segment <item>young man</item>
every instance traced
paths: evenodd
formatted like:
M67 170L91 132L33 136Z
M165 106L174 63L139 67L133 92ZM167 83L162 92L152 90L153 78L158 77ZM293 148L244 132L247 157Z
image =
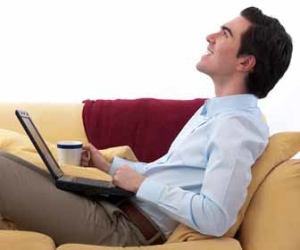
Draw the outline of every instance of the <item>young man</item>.
M112 163L108 163L97 149L91 143L84 147L89 153L89 158L84 154L82 158L82 166L93 166L111 174L115 185L131 191L137 194L130 201L139 212L139 217L129 216L125 207L115 205L102 201L96 202L56 189L47 176L33 171L34 167L12 157L0 156L0 214L14 221L24 229L37 230L50 235L59 244L70 242L111 245L138 245L162 243L173 231L179 223L185 224L204 234L221 236L235 223L238 212L247 196L247 188L251 180L251 167L263 151L268 143L268 128L257 105L258 98L264 98L283 75L289 66L292 52L292 40L278 20L264 15L259 9L252 7L242 11L240 16L224 24L219 31L207 36L208 50L197 65L197 69L211 77L215 87L216 97L209 100L194 115L185 126L172 144L167 154L152 163L131 162L115 157ZM38 209L27 198L23 201L14 201L12 192L22 192L26 198L33 191L43 207ZM31 184L33 181L41 188L38 193ZM16 204L22 207L23 213L17 213ZM24 176L27 181L20 181L17 176ZM139 220L144 220L143 225L137 226ZM9 194L4 190L13 190ZM48 219L43 218L46 212ZM28 168L17 166L21 164ZM32 217L36 217L33 223Z

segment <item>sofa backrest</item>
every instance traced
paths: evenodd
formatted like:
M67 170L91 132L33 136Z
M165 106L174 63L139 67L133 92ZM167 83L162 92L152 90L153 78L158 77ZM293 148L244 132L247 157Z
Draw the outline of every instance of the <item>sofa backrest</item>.
M115 146L127 145L130 146L140 161L149 162L159 158L165 154L172 142L188 120L203 104L206 99L180 100L169 100L149 98L141 98L137 99L95 100L88 100L84 101L83 114L83 121L86 134L89 141L99 149L102 149Z
M285 161L276 167L265 179L261 184L254 196L247 210L242 224L239 231L238 238L241 244L243 250L263 250L267 249L278 250L284 249L289 250L296 250L300 249L300 218L299 214L300 200L300 160L293 159Z

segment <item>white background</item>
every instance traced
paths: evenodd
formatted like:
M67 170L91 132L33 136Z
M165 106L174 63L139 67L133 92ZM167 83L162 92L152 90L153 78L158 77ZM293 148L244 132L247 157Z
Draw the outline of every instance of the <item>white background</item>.
M300 64L299 40L300 31L299 27L300 19L295 1L266 1L234 0L220 1L182 0L108 0L104 1L72 0L27 1L0 0L0 102L80 102L86 99L105 99L150 97L172 99L189 99L214 96L213 86L210 79L196 70L195 65L206 51L207 43L205 39L206 35L219 29L220 25L238 16L243 8L253 5L262 9L265 13L278 18L293 37L294 51L292 62L288 71L268 97L259 103L268 120L271 132L300 130L299 108L300 98L299 76Z

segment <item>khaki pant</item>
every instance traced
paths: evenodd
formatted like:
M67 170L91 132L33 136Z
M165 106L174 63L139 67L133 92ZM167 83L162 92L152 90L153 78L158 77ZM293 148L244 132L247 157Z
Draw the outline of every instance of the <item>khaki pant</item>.
M76 243L119 246L136 245L147 245L145 239L138 229L128 220L121 210L112 204L104 201L92 201L86 198L56 188L53 180L49 174L41 169L19 158L4 152L0 152L0 213L3 218L14 222L18 229L41 232L51 237L59 245L66 243Z

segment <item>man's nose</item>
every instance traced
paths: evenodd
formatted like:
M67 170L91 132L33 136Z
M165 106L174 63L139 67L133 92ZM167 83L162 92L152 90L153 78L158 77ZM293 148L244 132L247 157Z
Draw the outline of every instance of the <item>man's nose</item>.
M208 35L206 38L207 42L210 43L215 43L216 39L218 35L218 31L217 33L213 33Z

